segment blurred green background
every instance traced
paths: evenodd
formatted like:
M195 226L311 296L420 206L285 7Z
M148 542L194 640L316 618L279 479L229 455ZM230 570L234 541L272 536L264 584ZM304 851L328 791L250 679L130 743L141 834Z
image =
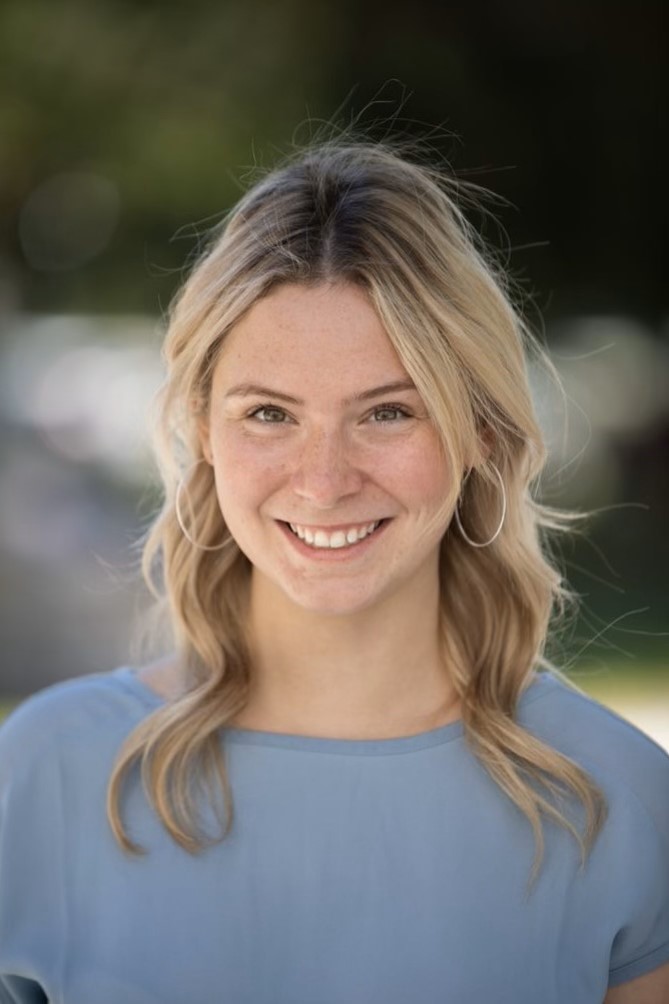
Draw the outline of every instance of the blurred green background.
M5 0L0 9L0 622L3 641L0 698L10 702L56 680L130 661L133 616L142 601L133 546L157 499L146 441L147 406L160 378L159 348L165 309L204 233L238 197L254 171L315 134L326 120L343 127L355 119L370 137L423 135L453 170L498 194L497 221L472 219L509 262L531 322L549 348L567 390L566 403L534 372L534 395L551 452L541 496L555 504L600 511L562 553L563 568L582 599L581 612L555 640L550 653L582 686L637 720L669 747L669 674L667 667L669 364L667 284L662 255L667 229L663 149L668 97L660 4L640 3L630 9L598 2L415 3L234 0L154 3L105 0Z

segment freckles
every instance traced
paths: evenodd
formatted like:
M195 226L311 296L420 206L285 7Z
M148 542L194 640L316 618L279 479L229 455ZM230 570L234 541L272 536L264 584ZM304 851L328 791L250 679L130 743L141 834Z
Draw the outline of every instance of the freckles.
M450 480L450 471L448 463L441 452L437 450L420 451L415 455L407 459L405 464L396 465L396 475L402 478L413 495L421 496L427 498L441 496L449 484Z
M405 448L398 451L398 459L405 464L408 470L435 476L438 472L444 472L447 466L447 461L436 431L425 424L416 431L416 435L406 442Z
M285 458L274 456L267 450L259 449L257 443L251 445L232 436L228 441L220 439L214 452L214 465L218 473L222 488L234 486L234 492L237 497L251 498L264 491L271 490L272 486L285 477L288 467Z
M427 464L423 462L409 467L401 474L412 496L429 498L442 492L447 479L444 471L433 463Z

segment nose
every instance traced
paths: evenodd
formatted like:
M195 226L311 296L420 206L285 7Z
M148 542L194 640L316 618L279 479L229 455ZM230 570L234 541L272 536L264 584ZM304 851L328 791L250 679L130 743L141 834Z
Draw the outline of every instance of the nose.
M362 472L355 462L351 446L347 441L343 431L339 429L326 430L321 429L312 431L306 440L299 444L299 452L292 474L292 488L296 495L320 508L331 508L337 505L342 499L355 494L360 490L363 480Z

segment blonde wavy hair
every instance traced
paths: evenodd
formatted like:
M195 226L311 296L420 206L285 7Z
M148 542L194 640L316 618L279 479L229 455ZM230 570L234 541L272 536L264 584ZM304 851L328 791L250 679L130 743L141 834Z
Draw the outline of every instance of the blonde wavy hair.
M123 782L132 767L139 767L145 792L173 840L193 854L226 837L233 823L233 805L221 732L247 703L251 668L245 618L251 567L222 520L210 465L202 460L198 423L208 410L212 373L227 333L253 304L281 283L355 282L366 291L436 427L451 470L461 473L437 518L452 515L456 504L469 537L487 541L500 518L500 489L492 465L500 472L506 490L507 512L501 532L489 547L472 548L451 521L442 539L440 554L441 639L443 656L460 700L466 741L485 769L529 820L535 836L534 881L544 856L543 816L566 828L579 843L582 867L607 816L605 795L581 767L525 730L516 719L517 703L536 670L549 669L573 686L545 656L549 627L560 623L576 602L551 556L550 533L570 532L581 516L541 504L533 495L547 455L530 396L527 365L530 355L559 380L547 356L512 303L510 280L463 212L477 189L392 143L338 137L307 146L256 181L220 225L173 303L164 349L167 377L158 395L154 445L164 486L164 504L146 537L142 568L158 605L169 621L185 688L138 724L121 746L108 787L107 813L115 838L128 853L145 852L129 837L119 811ZM179 526L175 505L178 482L185 476L188 520L204 549L192 546ZM219 830L212 835L201 823L201 797L212 810ZM583 833L569 816L575 800L585 812Z

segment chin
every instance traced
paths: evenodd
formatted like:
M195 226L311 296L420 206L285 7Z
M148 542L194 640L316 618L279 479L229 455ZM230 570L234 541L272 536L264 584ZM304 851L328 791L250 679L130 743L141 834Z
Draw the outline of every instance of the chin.
M354 615L372 607L379 602L380 597L376 595L357 595L351 590L343 591L339 594L334 590L312 588L303 592L297 591L287 593L288 598L293 604L306 612L327 616L339 616Z

